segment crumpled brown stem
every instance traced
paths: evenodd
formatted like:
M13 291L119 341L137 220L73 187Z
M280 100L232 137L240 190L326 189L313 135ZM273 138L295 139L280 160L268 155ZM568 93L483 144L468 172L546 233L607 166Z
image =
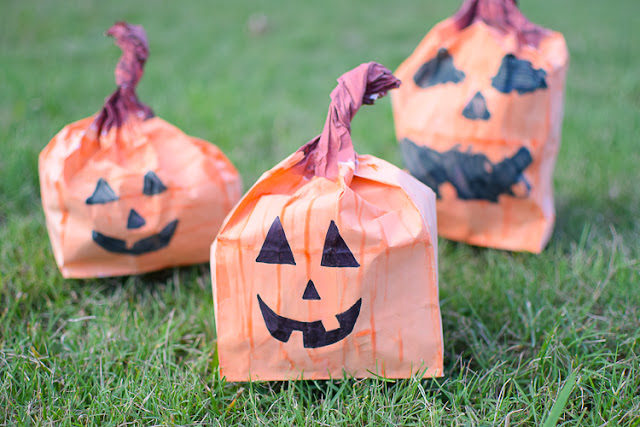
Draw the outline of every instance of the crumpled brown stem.
M479 20L483 21L487 24L505 33L514 33L521 44L526 44L537 47L542 39L547 35L549 31L529 21L519 9L515 0L466 0L453 18L460 30L464 29Z
M115 79L118 86L115 92L108 97L102 109L98 114L92 126L99 134L107 131L114 127L120 127L131 114L143 120L154 116L153 111L139 100L136 93L136 87L143 73L143 68L149 54L147 38L144 29L140 26L132 25L125 22L116 22L105 34L114 37L117 45L121 48L123 53L115 69Z
M312 175L325 177L331 180L335 180L339 172L339 163L357 161L351 138L351 121L362 104L373 104L376 99L385 95L388 90L399 87L400 82L386 67L372 61L361 65L342 75L338 80L338 85L331 93L331 102L325 125L322 134L315 138L298 150L304 152L304 159L300 162L305 168L305 175Z

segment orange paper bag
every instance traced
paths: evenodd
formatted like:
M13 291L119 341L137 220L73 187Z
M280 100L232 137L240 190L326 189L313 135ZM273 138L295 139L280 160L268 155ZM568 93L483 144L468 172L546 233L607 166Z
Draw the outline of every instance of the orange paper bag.
M435 196L431 190L400 169L376 157L355 154L350 135L350 122L362 104L372 104L375 99L399 85L399 81L385 68L375 62L361 65L338 79L323 132L261 177L228 216L211 249L211 266L220 365L222 374L232 381L342 378L344 373L357 377L377 375L404 378L419 372L426 376L441 376L443 347L438 292Z
M191 137L153 114L151 110L139 101L135 91L148 55L147 39L142 27L118 22L108 32L124 52L115 71L118 88L107 100L99 114L65 126L52 140L39 155L39 171L42 201L48 230L56 262L64 277L81 278L136 274L169 267L207 261L210 246L225 216L241 196L241 180L235 168L219 149L206 141Z
M550 239L555 218L552 176L560 141L563 114L565 77L568 65L568 50L562 35L530 23L518 9L514 0L467 0L454 16L436 25L426 36L410 57L401 64L396 73L405 83L392 97L396 131L406 165L411 173L437 193L438 229L441 236L475 245L539 253Z

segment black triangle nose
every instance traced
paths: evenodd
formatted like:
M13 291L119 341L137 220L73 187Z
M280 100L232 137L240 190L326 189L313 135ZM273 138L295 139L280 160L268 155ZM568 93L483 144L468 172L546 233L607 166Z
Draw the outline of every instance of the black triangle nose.
M145 219L133 209L131 209L129 213L127 224L127 229L136 229L141 227L145 225L146 223Z
M488 120L491 115L487 108L486 101L484 97L481 92L477 92L465 107L463 110L462 115L466 118L472 120Z
M315 287L314 283L310 280L309 280L305 289L302 299L307 300L319 300L321 299Z

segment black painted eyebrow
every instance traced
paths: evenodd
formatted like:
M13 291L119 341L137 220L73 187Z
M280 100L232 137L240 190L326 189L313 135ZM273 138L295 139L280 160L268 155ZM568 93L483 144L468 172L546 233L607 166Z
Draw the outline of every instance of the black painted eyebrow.
M413 79L416 85L422 88L425 88L439 84L450 83L458 83L464 80L465 76L464 72L456 68L453 62L453 58L446 48L441 48L435 57L429 60L422 65L414 75Z
M335 223L332 219L328 229L323 250L323 254L321 262L321 266L332 267L337 267L341 268L346 267L359 267L360 265L357 261L341 236Z
M530 61L518 59L512 54L508 54L503 57L500 68L497 73L492 79L492 86L502 93L509 93L516 90L518 94L529 93L538 90L547 89L546 75L546 71L542 69L535 69Z
M281 223L279 217L276 217L269 230L256 261L257 262L272 264L285 264L296 265L295 260Z

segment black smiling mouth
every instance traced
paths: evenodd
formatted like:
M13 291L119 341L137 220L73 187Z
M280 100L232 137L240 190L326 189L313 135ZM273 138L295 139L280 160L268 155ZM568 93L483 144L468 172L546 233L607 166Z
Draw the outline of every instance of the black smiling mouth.
M94 242L104 249L113 253L135 255L140 255L159 250L168 245L177 227L178 221L177 219L167 224L160 232L139 240L135 242L131 248L126 248L126 241L107 236L94 230L92 232L92 237Z
M301 331L303 335L304 348L314 348L321 347L333 344L343 339L351 333L359 316L362 301L361 297L352 307L342 313L336 315L340 325L339 328L328 331L324 328L322 321L306 322L297 321L284 317L278 315L266 305L258 294L257 297L265 323L271 335L276 339L286 343L289 339L293 330Z

